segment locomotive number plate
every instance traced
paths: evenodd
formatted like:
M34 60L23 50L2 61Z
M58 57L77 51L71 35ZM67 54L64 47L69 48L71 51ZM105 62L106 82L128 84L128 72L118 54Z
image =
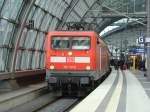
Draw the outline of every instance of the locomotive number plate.
M75 62L75 58L73 57L67 57L67 62Z

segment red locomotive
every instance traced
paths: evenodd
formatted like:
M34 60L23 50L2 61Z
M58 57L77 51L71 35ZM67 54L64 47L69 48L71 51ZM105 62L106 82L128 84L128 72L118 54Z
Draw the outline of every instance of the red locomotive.
M98 80L109 71L109 55L107 46L104 42L104 41L100 39L98 35L94 32L86 31L57 31L55 32L50 32L48 33L46 53L46 79L48 82L49 86L61 88L66 84L75 84L80 87L86 85L91 85Z

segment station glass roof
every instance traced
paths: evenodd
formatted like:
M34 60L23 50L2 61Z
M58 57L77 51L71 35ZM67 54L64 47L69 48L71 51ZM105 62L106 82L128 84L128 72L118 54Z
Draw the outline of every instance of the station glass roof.
M46 35L48 31L61 30L67 29L67 22L82 22L90 24L90 29L88 30L93 30L99 33L105 28L113 23L123 25L121 22L115 22L123 18L129 18L131 21L131 18L146 18L146 0L0 0L0 72L12 72L26 70L45 69L45 51ZM118 26L117 24L113 26Z

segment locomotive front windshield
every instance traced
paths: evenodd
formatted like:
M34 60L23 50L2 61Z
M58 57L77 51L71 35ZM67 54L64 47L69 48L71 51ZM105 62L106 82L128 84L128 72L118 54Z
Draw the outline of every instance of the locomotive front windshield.
M86 50L90 49L90 38L88 37L53 37L52 40L51 45L52 49L57 50L65 50L69 49L78 50Z

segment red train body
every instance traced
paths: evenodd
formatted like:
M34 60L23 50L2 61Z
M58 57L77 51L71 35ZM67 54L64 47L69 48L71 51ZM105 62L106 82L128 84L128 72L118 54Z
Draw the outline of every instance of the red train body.
M99 37L95 32L88 32L76 31L78 32L70 31L57 31L55 32L49 32L48 34L46 50L46 79L51 86L55 86L60 87L64 84L71 83L79 85L90 85L91 83L96 81L102 77L109 69L109 58L108 49L106 45Z

